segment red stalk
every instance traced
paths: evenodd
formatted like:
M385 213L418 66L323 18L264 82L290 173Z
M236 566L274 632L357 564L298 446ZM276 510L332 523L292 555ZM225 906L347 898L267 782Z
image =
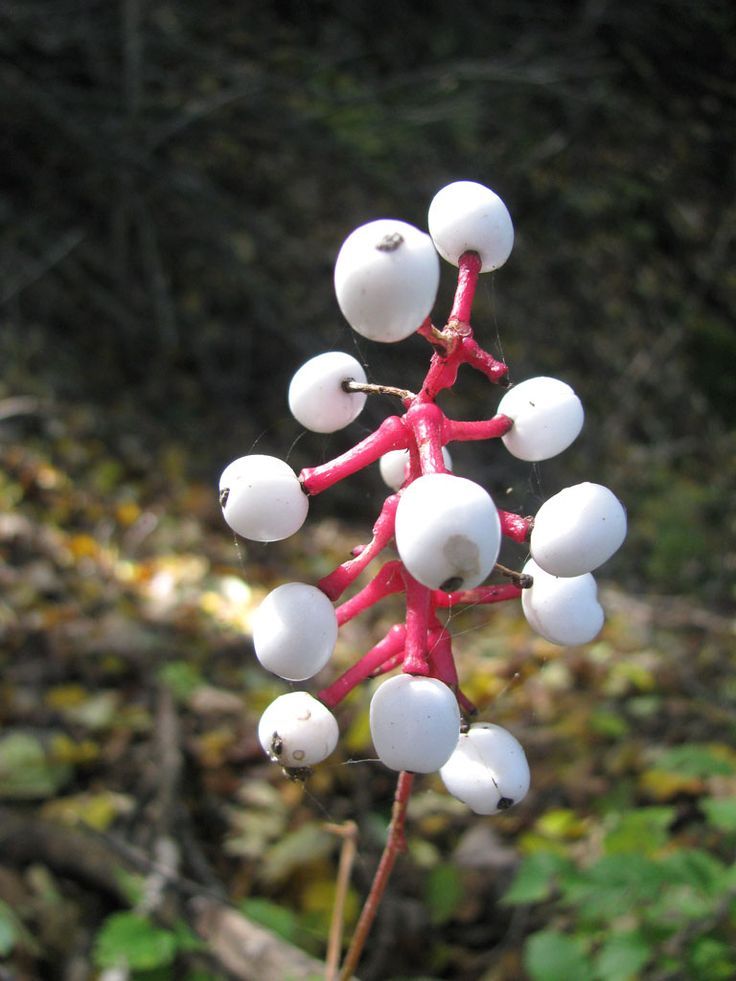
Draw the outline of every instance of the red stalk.
M373 463L391 449L407 449L409 436L401 418L397 416L391 416L386 419L375 431L342 455L317 467L306 468L301 471L299 478L305 491L310 495L316 495L336 483Z
M473 589L456 591L451 593L445 593L436 589L432 593L432 602L435 607L451 607L463 605L471 605L490 604L520 598L523 589L514 584L501 584L477 587Z
M502 533L507 537L519 543L524 543L528 541L531 532L532 524L532 519L499 509L499 515Z
M445 417L443 427L443 442L459 441L482 440L501 437L511 429L513 422L507 415L499 414L486 420L474 421L453 420Z
M406 627L402 624L396 624L388 632L381 641L365 654L352 666L330 685L317 694L318 699L324 703L327 707L332 708L360 683L369 677L387 661L403 650L406 634Z
M398 495L391 495L385 500L373 529L373 536L370 543L364 547L351 559L343 563L319 582L318 587L332 600L337 599L344 591L362 572L379 553L386 547L393 537L396 511L399 500Z
M376 575L365 587L336 609L337 622L340 627L386 596L404 590L404 585L401 562L394 560L384 564Z
M453 304L449 318L450 323L456 322L462 325L469 325L472 305L477 285L478 278L482 263L479 255L475 252L469 251L460 256L458 264L458 281Z
M421 474L442 473L447 472L442 451L444 425L446 418L439 407L432 402L416 404L408 409L405 416L406 422L415 439L420 459Z
M387 842L381 857L370 891L363 908L340 973L340 981L350 981L357 966L398 854L406 849L404 830L406 815L415 774L403 771L399 775L392 810L392 815Z
M403 574L406 597L406 636L403 669L405 673L416 675L429 675L429 667L427 654L428 630L431 606L430 601L430 590L418 582L404 570Z

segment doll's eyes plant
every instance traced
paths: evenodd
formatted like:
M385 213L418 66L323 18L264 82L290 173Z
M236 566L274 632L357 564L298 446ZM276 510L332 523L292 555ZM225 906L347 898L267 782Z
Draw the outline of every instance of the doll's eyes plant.
M377 342L395 343L417 332L434 349L420 391L367 382L362 365L348 353L331 351L312 358L295 373L288 395L291 412L302 426L317 433L333 433L357 419L370 393L395 396L403 409L339 457L296 474L283 460L258 454L241 457L226 467L219 484L224 519L236 534L261 542L277 541L296 533L307 517L310 498L375 462L390 490L376 518L371 539L317 584L287 583L270 592L255 614L253 636L257 658L268 670L289 681L305 682L328 664L340 627L389 595L404 594L406 616L341 675L315 695L296 690L278 698L263 712L258 736L269 758L299 775L331 754L337 742L338 726L332 711L362 681L394 673L376 689L370 704L370 731L378 759L399 773L393 827L381 867L390 866L402 843L403 818L414 774L438 771L448 791L480 814L493 814L522 800L529 788L529 770L522 747L511 733L489 722L469 724L476 710L460 685L450 633L439 614L446 608L520 600L530 627L553 644L582 644L594 639L604 621L592 572L619 548L626 534L626 512L610 489L587 482L564 489L544 503L535 518L498 509L485 487L452 472L448 444L459 441L498 439L515 458L536 463L568 449L583 427L584 411L573 389L561 380L539 376L509 387L507 368L474 340L470 313L479 275L500 268L510 256L515 233L506 205L490 188L462 180L440 190L429 207L428 234L402 221L383 219L360 226L344 241L335 262L334 285L339 308L354 331ZM450 419L436 403L439 393L456 385L460 365L469 365L505 391L494 416L472 421ZM440 277L440 256L459 270L450 317L440 330L431 319ZM496 566L503 536L529 545L531 558L520 573ZM351 598L337 602L391 543L397 551ZM355 938L342 975L356 964ZM495 568L505 581L485 584Z

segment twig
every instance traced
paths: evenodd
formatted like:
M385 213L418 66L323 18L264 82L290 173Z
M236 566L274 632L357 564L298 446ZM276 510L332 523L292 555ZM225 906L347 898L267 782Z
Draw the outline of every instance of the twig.
M234 978L244 981L261 981L265 979L289 979L293 981L302 981L321 976L323 972L323 964L300 950L284 942L264 928L250 921L235 910L215 901L198 896L189 905L196 931L207 943L210 951Z
M342 383L342 387L345 392L352 393L381 394L395 396L404 401L412 400L417 397L411 391L392 386L372 383L365 383L357 382L352 379L347 379Z
M405 849L404 827L407 809L414 779L414 774L403 770L398 777L387 841L367 898L346 955L340 976L340 981L349 981L359 961L398 854Z
M170 836L175 814L178 787L180 783L183 760L180 744L179 722L172 693L166 685L160 684L158 692L158 699L156 715L156 751L158 759L158 768L156 776L156 795L151 807L150 819L157 836Z
M156 723L156 736L158 763L156 796L150 809L150 817L155 837L152 846L155 862L154 866L147 876L138 911L149 915L158 911L164 899L168 883L177 876L180 857L180 849L174 830L177 795L182 766L182 756L179 744L179 727L175 704L170 689L163 684L159 687Z
M4 399L0 400L0 422L19 416L40 415L51 411L51 403L32 396L11 396Z
M497 562L494 568L505 577L511 579L514 584L521 588L530 588L533 582L533 578L531 575L515 571Z
M357 824L353 821L347 821L341 825L328 824L325 829L343 838L342 843L336 885L335 901L329 935L326 959L325 981L333 981L337 976L342 943L346 899L353 865L357 852Z

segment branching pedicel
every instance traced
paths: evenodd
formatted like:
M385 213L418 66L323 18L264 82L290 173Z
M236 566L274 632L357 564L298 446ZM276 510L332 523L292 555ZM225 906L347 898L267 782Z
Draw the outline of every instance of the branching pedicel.
M387 418L375 431L337 459L295 474L284 461L253 454L232 462L221 475L220 492L225 520L237 534L259 541L275 541L295 533L306 518L309 498L376 461L392 490L376 519L371 540L317 584L287 583L269 594L256 612L253 631L256 655L267 669L290 681L305 681L324 667L333 652L338 628L390 594L404 593L407 613L371 650L315 697L300 690L280 696L264 711L258 733L265 752L283 767L300 771L325 759L335 748L339 731L331 710L363 680L402 669L378 687L370 704L370 727L376 753L385 765L401 773L397 800L408 797L412 774L439 771L447 789L479 814L492 814L520 800L527 792L530 774L522 748L510 733L494 724L464 722L476 710L460 687L449 633L437 611L465 604L489 604L521 597L524 614L534 630L556 645L588 643L604 623L592 571L617 551L626 534L625 510L609 489L589 482L567 488L545 503L534 519L500 510L479 484L452 473L447 443L498 438L513 455L528 462L547 459L569 447L584 423L581 403L567 383L551 378L533 378L508 389L507 368L476 343L469 318L479 274L501 267L511 252L514 232L509 212L497 194L475 182L457 182L442 189L433 199L428 215L429 235L401 221L381 220L358 227L342 245L334 270L338 305L354 330L373 341L396 342L417 331L435 349L419 393L368 383L361 365L348 354L333 351L314 358L297 371L289 390L290 411L305 428L321 433L337 431L357 418L369 393L393 394L403 403L404 413ZM450 420L435 402L440 392L453 386L464 363L507 389L493 417L477 421ZM439 254L459 269L453 308L443 330L429 319L439 283ZM501 568L506 583L482 585L496 566L502 535L530 545L531 559L519 574ZM335 608L334 604L392 541L400 557L387 561L363 588Z

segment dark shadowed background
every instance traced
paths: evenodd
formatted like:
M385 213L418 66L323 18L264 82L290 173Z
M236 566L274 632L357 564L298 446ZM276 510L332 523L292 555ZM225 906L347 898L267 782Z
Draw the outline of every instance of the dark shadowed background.
M302 360L329 347L358 349L375 381L421 377L427 352L414 340L389 349L354 337L338 313L330 282L334 256L347 233L362 220L393 215L426 227L426 207L437 189L453 179L480 179L504 197L516 224L517 242L506 268L483 282L475 316L478 338L510 362L512 378L556 373L574 385L588 410L588 426L574 453L545 468L551 489L584 477L612 484L631 510L633 534L621 569L658 591L694 590L711 599L728 599L735 557L725 540L734 485L733 426L736 409L734 302L734 13L729 3L655 2L636 6L603 2L406 4L305 2L189 4L184 3L8 2L1 13L0 78L4 148L0 158L4 391L99 405L101 430L183 443L195 475L213 474L262 435L261 448L281 454L298 432L284 404L287 382ZM468 406L492 409L498 396L470 378ZM296 454L297 464L315 459L313 439ZM343 445L337 437L316 451L328 455ZM364 429L378 420L385 406L366 416ZM341 492L334 507L350 507Z

